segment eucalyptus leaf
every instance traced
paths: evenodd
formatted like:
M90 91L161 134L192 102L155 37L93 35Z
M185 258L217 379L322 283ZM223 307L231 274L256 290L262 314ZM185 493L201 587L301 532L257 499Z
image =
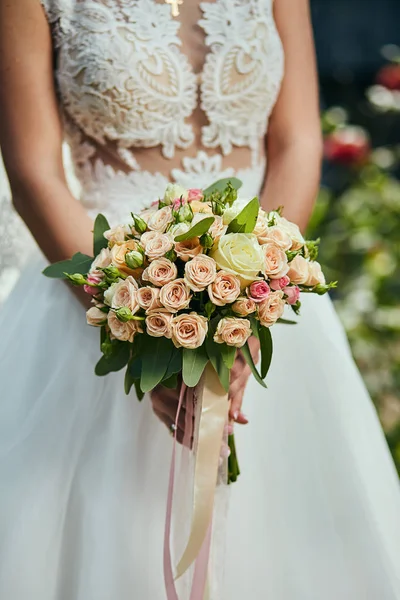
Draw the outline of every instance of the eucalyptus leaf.
M261 368L260 370L262 379L265 379L269 370L271 364L273 351L273 344L270 329L266 327L260 326L259 331L259 335L261 355Z
M136 394L139 401L141 401L145 395L140 386L140 382L139 380L135 380L134 383Z
M181 242L192 239L196 237L200 237L208 231L210 227L214 222L215 218L210 216L205 218L200 221L185 233L182 234L175 237L175 242Z
M259 321L254 317L250 316L249 318L253 335L258 339L259 339L259 328L261 327Z
M241 349L241 351L253 374L258 383L264 387L265 388L267 387L265 383L258 372L253 360L247 341L246 343Z
M80 274L84 275L88 273L94 259L93 258L79 252L74 255L71 259L60 261L46 267L43 271L44 275L50 278L66 279L66 273L71 275L76 274Z
M174 374L168 378L164 379L163 380L161 383L163 386L169 389L177 389L178 385L178 375L176 374Z
M184 348L183 351L183 366L182 375L184 383L189 387L194 387L198 384L203 373L206 365L209 359L205 346L204 345L192 350Z
M256 224L257 219L260 206L257 196L245 206L235 219L232 220L229 225L227 230L227 234L232 233L245 233L249 234L253 232Z
M113 351L111 355L107 357L103 356L98 362L95 368L96 375L101 376L105 376L111 372L115 372L120 370L125 367L128 363L130 356L130 345L125 342L115 342Z
M110 229L110 226L105 216L101 214L98 214L95 220L93 234L93 249L95 257L100 253L102 249L108 247L108 240L104 236L104 232Z
M231 183L232 187L237 190L242 186L242 181L237 178L233 177L231 178L226 178L219 180L213 184L208 187L207 189L203 190L204 195L209 195L217 191L222 192L224 191L228 183Z
M219 344L220 351L221 353L222 359L227 368L230 369L232 368L236 357L236 354L237 348L233 346L228 346L227 344L223 343L224 344Z
M173 351L174 347L171 341L163 336L157 338L145 335L142 341L142 369L140 381L140 387L143 392L149 392L155 388L163 379L166 373Z
M277 321L277 323L279 323L287 325L297 325L298 323L297 321L281 318L280 317Z
M172 353L164 378L167 379L173 375L181 373L182 369L182 349L174 347Z
M128 366L125 373L124 383L125 395L129 395L131 389L134 384L135 380L131 375L130 371Z

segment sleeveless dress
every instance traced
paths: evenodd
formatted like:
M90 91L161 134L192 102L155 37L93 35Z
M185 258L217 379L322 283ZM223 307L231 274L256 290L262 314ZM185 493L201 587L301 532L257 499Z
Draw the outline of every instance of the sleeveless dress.
M64 284L42 277L44 258L28 266L0 314L0 600L163 600L162 546L171 437L152 412L148 397L139 404L133 394L125 397L121 373L98 379L92 370L99 357L98 331L85 326L85 312ZM179 20L171 18L170 7L156 0L44 0L44 6L54 41L55 79L65 131L80 189L80 199L91 215L104 212L113 224L127 219L128 215L159 196L171 179L185 186L202 187L222 177L235 175L243 180L242 197L258 195L265 175L265 138L269 116L278 95L284 68L283 49L274 23L272 0L184 0ZM251 424L236 430L242 475L230 491L223 587L211 600L400 600L400 497L398 480L373 406L352 360L347 341L329 299L306 296L298 326L274 326L274 356L266 391L250 379L243 406Z

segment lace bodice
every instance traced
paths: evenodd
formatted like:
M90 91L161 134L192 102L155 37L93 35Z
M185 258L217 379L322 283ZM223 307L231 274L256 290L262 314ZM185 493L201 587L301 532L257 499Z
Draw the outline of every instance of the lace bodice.
M283 73L283 51L273 18L272 0L217 0L199 3L195 0L184 0L179 19L172 18L170 6L156 0L42 0L51 27L56 57L55 78L76 174L82 188L82 200L91 212L103 211L116 218L132 208L132 197L139 205L160 194L169 179L192 187L206 185L219 177L237 174L244 182L243 194L256 194L262 183L265 169L264 140L269 117L278 94Z

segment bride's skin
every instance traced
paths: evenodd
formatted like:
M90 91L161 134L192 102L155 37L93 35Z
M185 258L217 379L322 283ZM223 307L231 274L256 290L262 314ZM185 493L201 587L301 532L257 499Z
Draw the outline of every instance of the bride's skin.
M46 257L52 262L64 259L79 251L90 255L92 243L92 222L82 205L74 199L67 187L62 163L62 143L63 135L53 78L53 54L49 28L39 0L0 0L0 143L16 209L26 223ZM285 50L285 75L278 101L271 116L266 144L268 159L267 179L261 197L263 207L268 210L284 204L286 217L305 228L311 213L319 182L322 145L320 130L316 69L308 0L275 0L275 19ZM231 418L242 424L248 422L241 411L243 395L250 371L240 356L232 372L230 395L231 399ZM153 406L159 417L169 426L174 419L177 397L158 390L153 395ZM254 356L258 354L257 342L252 339L251 344Z

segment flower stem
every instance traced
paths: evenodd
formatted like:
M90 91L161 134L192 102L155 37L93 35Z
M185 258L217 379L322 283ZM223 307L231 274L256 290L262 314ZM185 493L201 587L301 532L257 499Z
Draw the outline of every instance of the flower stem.
M228 484L232 483L237 481L238 476L240 475L240 471L237 456L235 441L234 434L228 436L228 443L230 450L230 455L228 459Z

